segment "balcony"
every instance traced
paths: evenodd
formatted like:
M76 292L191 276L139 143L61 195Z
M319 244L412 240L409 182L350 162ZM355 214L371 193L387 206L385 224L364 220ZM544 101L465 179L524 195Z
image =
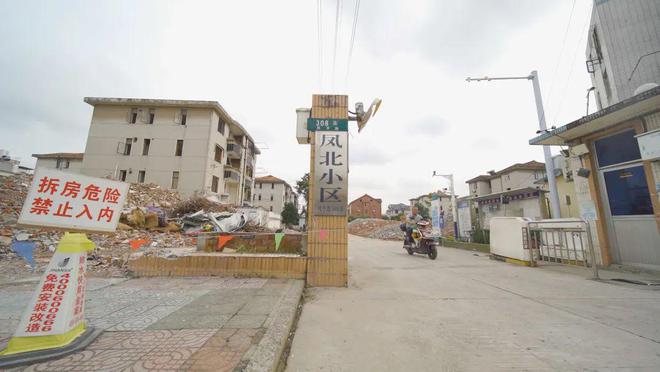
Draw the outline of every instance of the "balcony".
M241 145L234 143L228 143L227 146L227 156L230 158L237 159L241 159L242 155L242 150L243 150Z
M232 183L239 183L240 181L240 172L237 170L233 168L229 167L225 167L224 176L224 178L225 182Z

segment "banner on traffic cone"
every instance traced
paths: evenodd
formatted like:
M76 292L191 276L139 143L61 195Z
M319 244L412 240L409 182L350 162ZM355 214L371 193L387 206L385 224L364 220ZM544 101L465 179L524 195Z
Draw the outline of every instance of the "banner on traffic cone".
M65 233L61 240L28 305L21 319L18 327L13 337L8 341L7 348L0 352L0 355L8 355L32 351L56 348L68 345L85 331L84 310L85 287L86 283L85 275L87 252L93 250L95 246L84 234L74 233Z

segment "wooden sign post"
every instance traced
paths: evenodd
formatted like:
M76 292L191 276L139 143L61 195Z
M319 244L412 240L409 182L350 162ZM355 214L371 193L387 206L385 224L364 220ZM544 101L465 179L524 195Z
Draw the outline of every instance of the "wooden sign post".
M344 95L313 95L311 115L307 128L313 131L310 135L310 166L308 212L308 235L307 239L308 255L307 284L311 286L320 286L343 287L347 286L348 272L347 253L348 247L347 224L348 172L348 134L347 130L348 110L348 97Z

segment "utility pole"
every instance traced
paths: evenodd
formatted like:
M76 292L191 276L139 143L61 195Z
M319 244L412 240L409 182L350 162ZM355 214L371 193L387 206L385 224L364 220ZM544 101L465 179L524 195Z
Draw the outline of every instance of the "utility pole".
M466 82L477 81L508 80L531 80L532 82L535 99L540 130L536 133L543 132L547 132L544 111L541 94L537 70L533 70L528 76L506 77L493 77L473 78L467 77ZM549 188L550 195L551 218L561 218L559 200L554 172L554 165L549 146L545 145L543 147L545 161L545 165Z
M450 189L452 208L453 225L454 231L454 236L457 240L459 236L458 233L458 214L456 196L454 190L454 181L453 174L443 175L439 174L434 170L432 177L436 176L445 178L450 181Z

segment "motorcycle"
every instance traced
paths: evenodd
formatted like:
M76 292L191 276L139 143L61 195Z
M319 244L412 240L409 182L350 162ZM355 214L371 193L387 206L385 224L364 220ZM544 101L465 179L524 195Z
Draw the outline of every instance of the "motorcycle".
M429 222L418 221L410 236L407 232L407 227L405 223L401 224L400 227L404 234L405 235L403 248L407 251L409 255L413 255L414 253L425 254L434 261L437 257L437 249L438 243L431 236L431 227Z

